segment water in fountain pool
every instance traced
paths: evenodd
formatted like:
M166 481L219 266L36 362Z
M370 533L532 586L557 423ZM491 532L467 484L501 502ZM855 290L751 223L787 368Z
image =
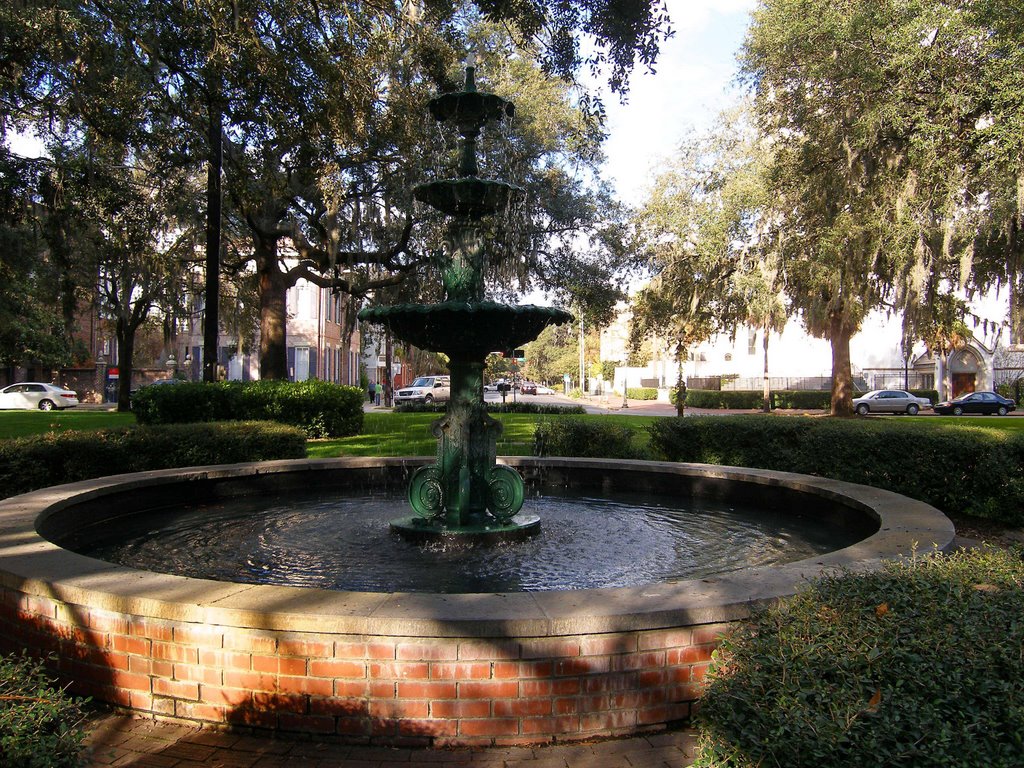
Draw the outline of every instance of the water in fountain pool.
M409 542L391 532L389 524L403 500L370 496L340 499L312 496L266 503L260 499L244 499L169 513L140 513L112 525L79 531L79 552L127 566L216 580L359 591L400 591L456 593L533 591L635 586L656 582L696 578L750 566L789 562L847 546L862 535L805 517L739 508L702 499L685 506L670 498L619 494L606 499L548 495L529 500L525 511L542 516L542 533L526 541L487 546L446 543L423 545Z

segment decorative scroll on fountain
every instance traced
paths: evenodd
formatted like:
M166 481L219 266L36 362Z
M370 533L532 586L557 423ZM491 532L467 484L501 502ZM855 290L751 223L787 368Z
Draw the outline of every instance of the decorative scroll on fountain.
M395 337L425 350L444 353L449 359L451 395L445 416L431 426L439 442L435 464L419 468L411 479L408 496L415 515L391 521L392 528L411 538L429 539L451 536L488 540L505 540L532 535L539 530L540 519L521 512L525 490L522 478L513 468L496 464L496 442L502 431L501 423L487 414L483 396L483 375L487 355L493 351L512 349L536 338L547 325L571 322L572 316L561 309L528 305L512 306L485 300L484 278L491 250L481 219L503 211L523 196L525 190L504 181L479 178L475 143L485 125L514 115L513 104L494 94L477 91L474 79L475 65L469 61L463 90L439 95L428 103L429 112L440 122L453 124L460 136L459 178L439 180L415 187L414 198L452 217L444 253L437 260L447 299L439 304L406 304L362 310L359 319L386 327Z

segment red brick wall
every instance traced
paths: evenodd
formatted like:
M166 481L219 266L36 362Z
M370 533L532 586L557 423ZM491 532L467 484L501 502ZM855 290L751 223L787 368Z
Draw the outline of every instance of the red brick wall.
M110 612L4 589L0 606L0 639L5 651L27 647L39 653L57 653L57 671L74 692L152 715L200 722L332 734L359 743L455 745L503 745L560 741L649 730L689 716L712 653L728 624L604 634L535 638L431 638L285 632L188 623Z

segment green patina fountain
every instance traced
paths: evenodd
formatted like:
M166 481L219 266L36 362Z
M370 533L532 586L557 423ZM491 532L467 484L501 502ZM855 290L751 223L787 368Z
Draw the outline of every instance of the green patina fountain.
M414 198L451 217L445 251L436 259L447 300L437 304L406 304L365 309L358 315L362 321L385 326L395 337L426 350L443 353L449 358L451 394L446 414L431 427L439 441L435 464L419 468L411 478L408 496L415 515L391 521L392 528L407 537L427 540L452 536L472 540L506 540L532 535L540 529L538 517L520 512L524 499L524 479L512 468L496 464L496 442L502 430L501 423L487 414L483 396L483 374L488 353L512 349L536 338L547 325L571 322L572 316L561 309L528 305L512 306L485 300L484 278L491 248L482 219L504 211L524 195L524 190L504 181L479 178L475 143L486 123L513 116L513 105L498 95L477 91L474 80L475 66L469 59L463 91L441 94L428 103L429 111L439 122L453 124L460 136L459 178L434 181L415 187Z

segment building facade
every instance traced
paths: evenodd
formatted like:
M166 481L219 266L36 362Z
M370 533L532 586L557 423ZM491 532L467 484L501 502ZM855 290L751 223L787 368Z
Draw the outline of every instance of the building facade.
M350 310L352 298L345 294L337 293L301 279L296 285L288 289L286 305L287 321L286 331L288 379L293 382L315 379L353 386L360 386L360 330ZM259 338L247 339L222 331L218 341L218 368L221 378L236 381L249 381L259 379ZM178 375L189 380L201 380L203 367L203 338L200 312L194 314L178 337L172 350L178 363Z

